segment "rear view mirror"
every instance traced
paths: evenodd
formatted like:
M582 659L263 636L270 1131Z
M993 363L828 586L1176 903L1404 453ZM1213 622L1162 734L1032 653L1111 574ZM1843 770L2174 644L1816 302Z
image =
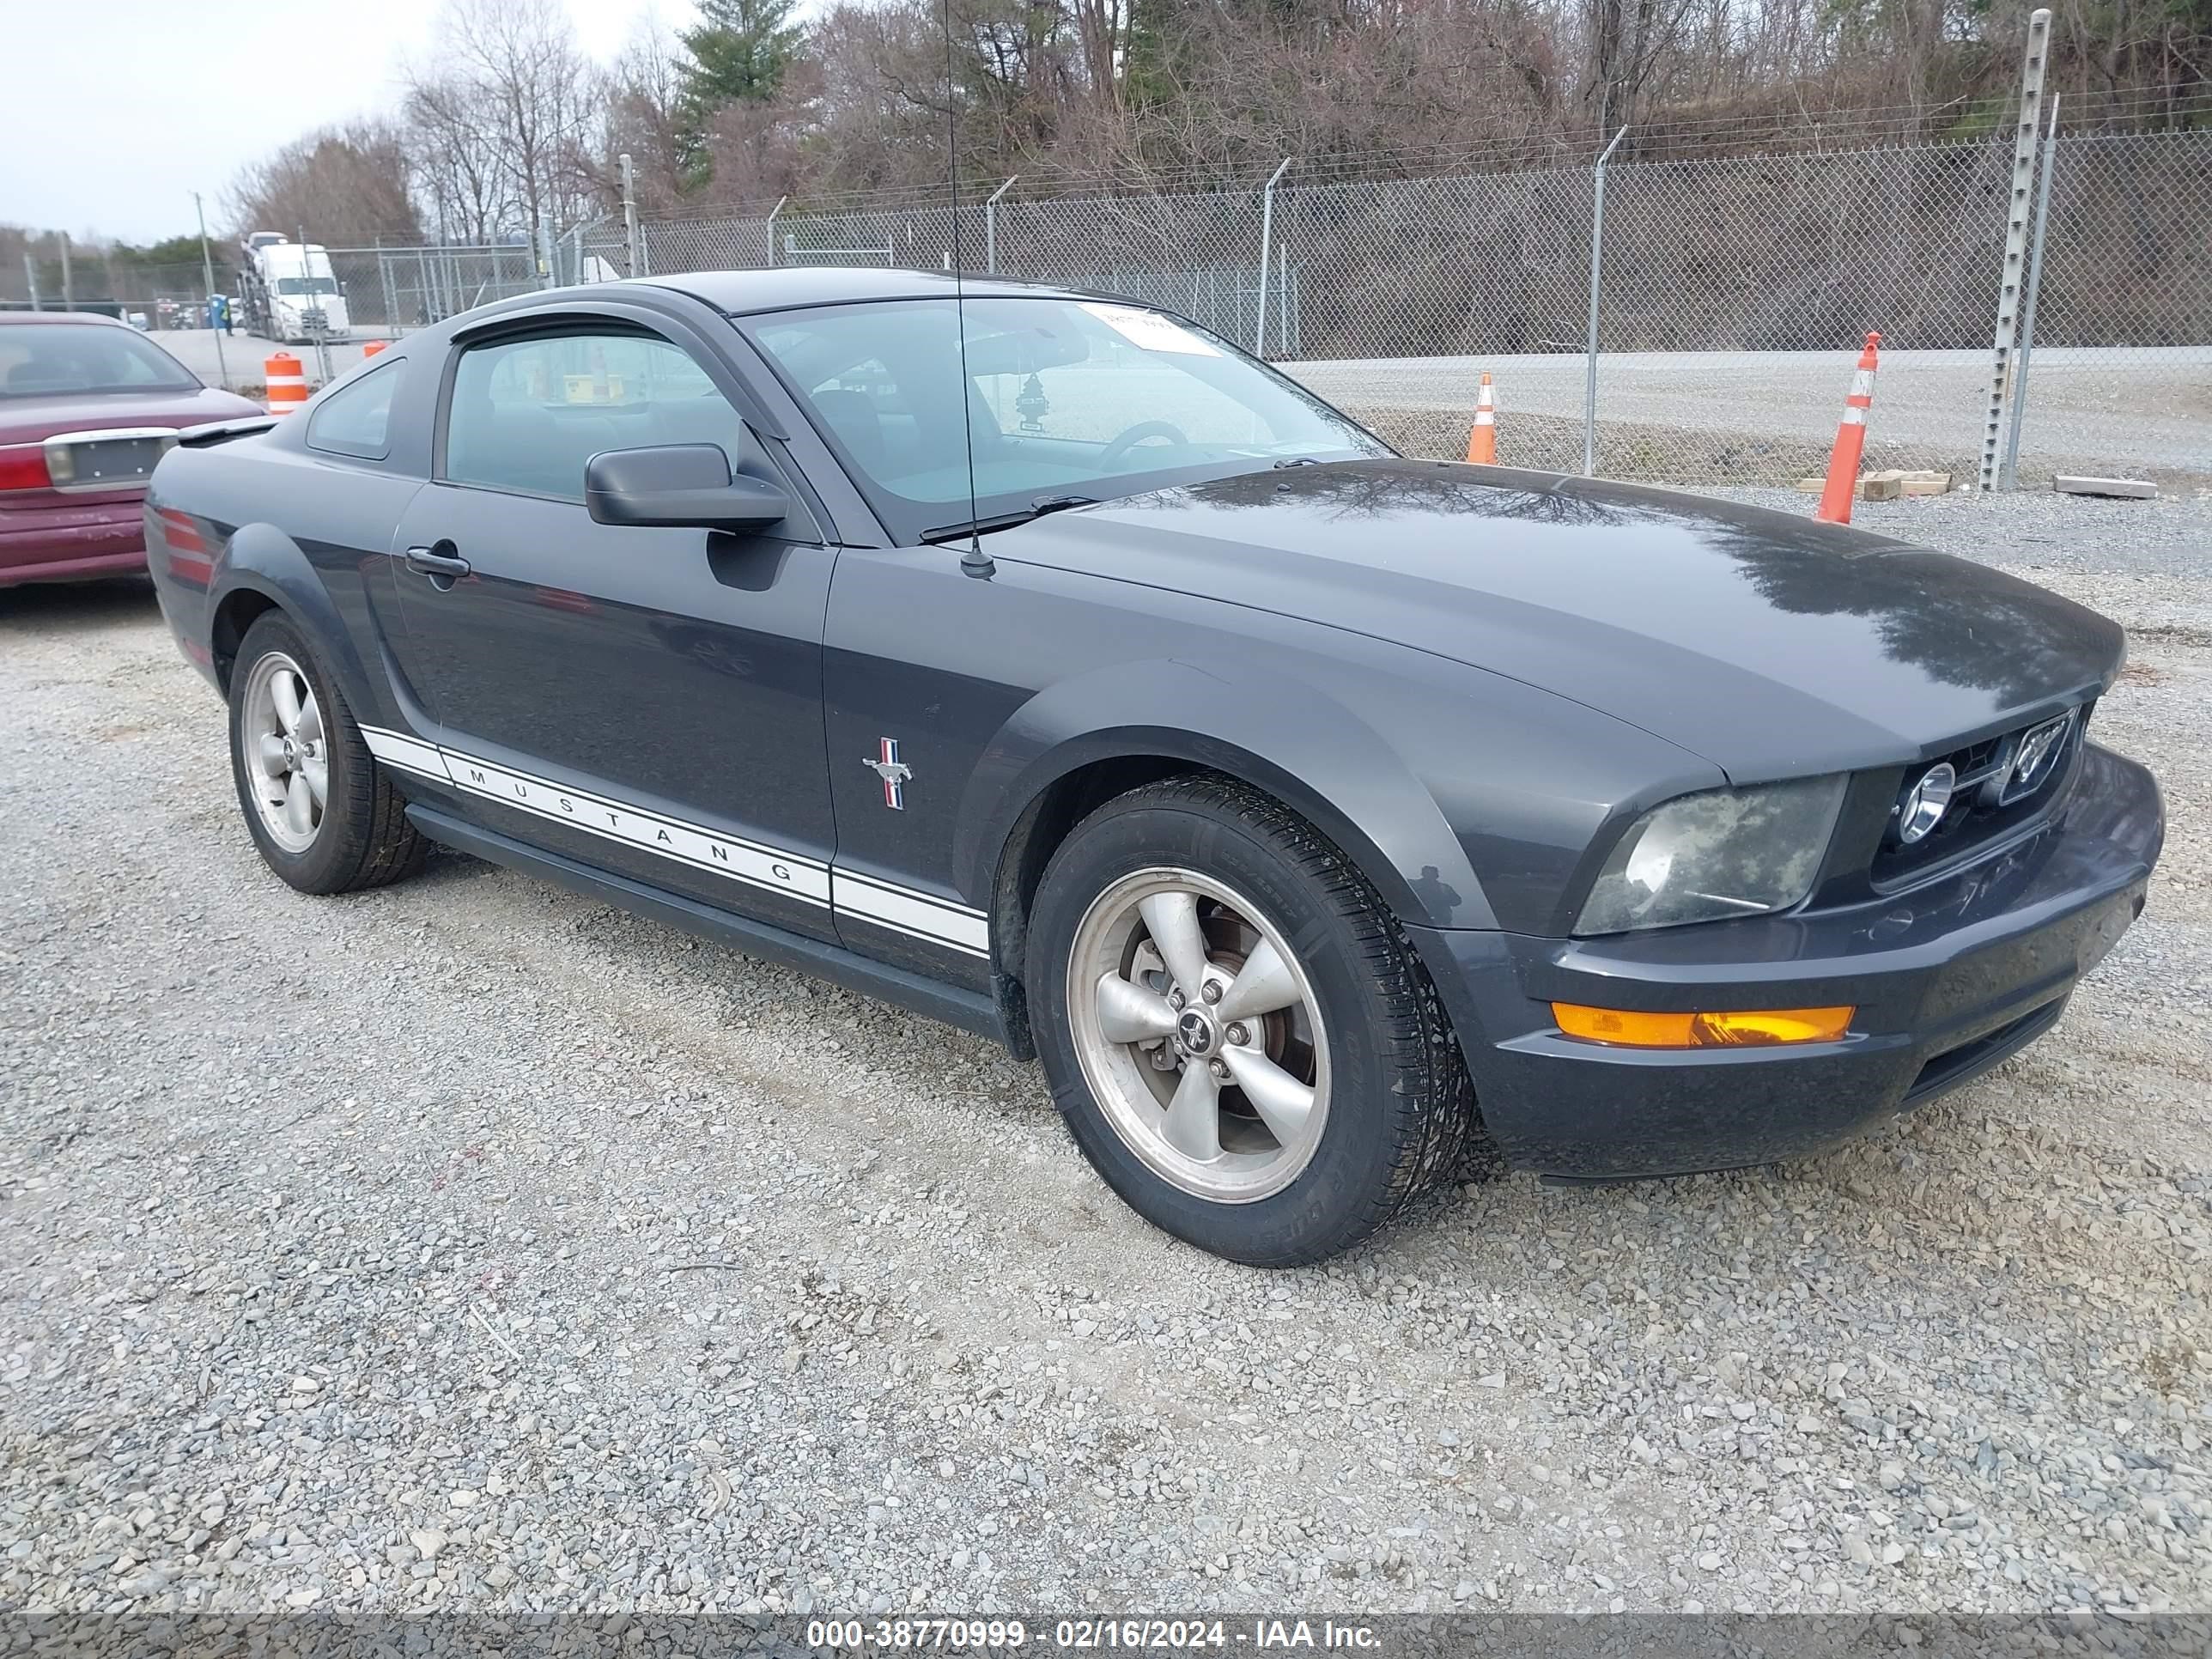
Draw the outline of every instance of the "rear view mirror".
M763 528L784 520L792 510L787 495L778 486L750 477L732 476L725 451L714 444L678 444L604 452L591 458L585 469L585 499L590 517L600 524L639 527L688 527L731 531Z

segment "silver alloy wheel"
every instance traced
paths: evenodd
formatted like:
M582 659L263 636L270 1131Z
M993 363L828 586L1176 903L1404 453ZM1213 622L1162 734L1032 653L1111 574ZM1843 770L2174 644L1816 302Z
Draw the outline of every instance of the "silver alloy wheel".
M272 652L256 660L243 691L240 732L244 763L260 821L272 840L287 853L301 854L312 846L322 825L328 791L328 739L313 688L298 663L283 653Z
M1212 877L1188 869L1155 866L1119 879L1094 899L1077 927L1066 986L1076 1054L1091 1091L1121 1139L1152 1170L1183 1191L1215 1202L1252 1202L1283 1190L1306 1168L1325 1128L1329 1097L1327 1035L1318 1000L1304 971L1276 927L1240 895Z

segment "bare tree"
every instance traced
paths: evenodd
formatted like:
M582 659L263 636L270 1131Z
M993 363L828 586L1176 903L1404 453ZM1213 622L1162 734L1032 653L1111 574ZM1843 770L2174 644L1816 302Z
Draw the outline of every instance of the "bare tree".
M519 222L515 200L495 139L495 112L485 90L469 81L447 78L412 83L403 102L410 173L428 221L439 241L493 242Z
M304 228L310 239L333 246L367 246L377 240L408 240L420 235L420 223L409 187L407 149L402 130L392 122L365 119L308 134L245 170L231 185L227 200L231 217L240 232L268 228L293 236Z
M436 57L443 72L410 74L409 105L446 112L457 135L488 161L477 186L459 196L472 217L489 210L489 199L482 185L495 178L501 186L501 215L500 230L520 229L536 247L554 226L576 216L588 198L590 172L584 157L585 140L599 102L597 79L576 44L572 22L556 0L449 0L440 23Z

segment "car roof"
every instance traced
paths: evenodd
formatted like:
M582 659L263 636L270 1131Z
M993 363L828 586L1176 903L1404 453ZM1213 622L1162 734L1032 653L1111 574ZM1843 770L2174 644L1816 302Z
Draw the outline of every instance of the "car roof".
M119 318L92 312L0 311L0 325L34 324L81 324L88 323L128 328L130 325L124 323Z
M957 280L949 273L889 268L800 267L763 270L705 271L651 276L636 280L692 295L726 313L734 315L820 304L952 297L957 291L966 297L1004 295L1079 297L1075 289L997 276L963 276Z

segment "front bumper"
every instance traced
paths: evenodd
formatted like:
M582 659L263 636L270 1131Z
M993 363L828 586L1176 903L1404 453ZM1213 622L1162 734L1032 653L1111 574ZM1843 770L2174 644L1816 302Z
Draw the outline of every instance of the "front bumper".
M1753 1165L1819 1149L1890 1118L1986 1070L2052 1027L2074 988L2138 915L2163 840L2163 805L2146 768L2089 744L2067 802L2037 832L1986 862L1930 884L1860 907L1583 940L1453 930L1410 929L1453 1018L1488 1131L1510 1164L1553 1176L1606 1181ZM1653 1012L1854 1005L1851 1031L1842 1042L1788 1047L1667 1051L1610 1047L1562 1036L1549 1017L1552 1000Z

